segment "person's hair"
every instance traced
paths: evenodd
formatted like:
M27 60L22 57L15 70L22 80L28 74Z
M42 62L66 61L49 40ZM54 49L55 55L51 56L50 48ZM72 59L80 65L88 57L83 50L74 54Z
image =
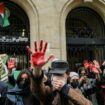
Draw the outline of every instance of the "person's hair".
M70 70L68 68L67 71L65 72L68 76L70 74Z
M17 84L21 81L21 77L23 74L27 74L28 76L28 80L31 81L30 77L31 78L30 72L27 70L22 70L19 75L18 74L17 81L16 80Z

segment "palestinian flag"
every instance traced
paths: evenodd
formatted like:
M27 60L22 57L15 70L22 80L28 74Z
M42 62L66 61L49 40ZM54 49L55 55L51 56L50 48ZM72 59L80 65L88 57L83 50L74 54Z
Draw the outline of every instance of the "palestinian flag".
M0 25L1 27L5 27L10 25L8 18L10 14L9 10L5 7L4 6L4 2L1 2L0 5Z

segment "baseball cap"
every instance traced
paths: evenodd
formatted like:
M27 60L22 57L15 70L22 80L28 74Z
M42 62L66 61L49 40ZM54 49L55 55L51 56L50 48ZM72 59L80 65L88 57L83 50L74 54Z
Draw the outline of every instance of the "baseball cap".
M64 74L69 68L68 62L67 62L63 60L56 60L52 62L51 65L51 70L49 72L52 74Z

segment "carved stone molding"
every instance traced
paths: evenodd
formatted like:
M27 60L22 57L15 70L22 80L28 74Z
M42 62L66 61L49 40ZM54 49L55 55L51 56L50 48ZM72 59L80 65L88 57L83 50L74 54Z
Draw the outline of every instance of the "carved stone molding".
M93 2L93 0L84 0L84 2Z

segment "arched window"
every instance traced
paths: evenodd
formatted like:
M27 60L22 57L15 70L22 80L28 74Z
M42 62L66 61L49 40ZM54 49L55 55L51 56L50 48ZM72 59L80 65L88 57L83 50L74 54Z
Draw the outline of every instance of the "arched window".
M0 27L0 53L5 53L9 55L9 57L14 56L17 58L17 69L23 69L27 67L28 67L29 57L26 51L26 46L29 45L30 45L30 27L29 20L27 15L21 7L14 3L8 0L4 0L1 2L4 2L4 6L8 13L8 18L10 25L9 25L5 27Z
M102 19L97 12L87 7L80 7L73 9L68 15L66 19L66 34L67 54L67 58L73 68L77 67L75 66L79 64L80 64L86 59L91 60L96 59L101 62L105 59L104 52L105 52L104 48L105 44L105 28L104 23Z
M68 15L66 21L66 30L67 36L74 37L79 37L84 38L89 37L87 38L91 37L89 38L103 37L105 32L104 25L104 23L102 19L98 14L98 13L91 9L86 7L80 7L73 9Z

